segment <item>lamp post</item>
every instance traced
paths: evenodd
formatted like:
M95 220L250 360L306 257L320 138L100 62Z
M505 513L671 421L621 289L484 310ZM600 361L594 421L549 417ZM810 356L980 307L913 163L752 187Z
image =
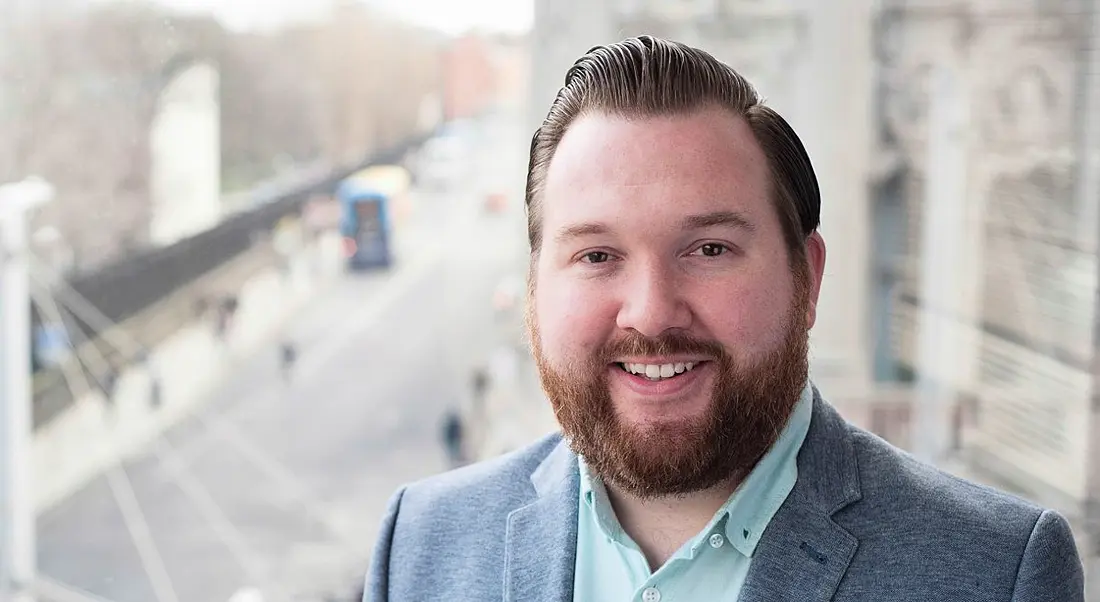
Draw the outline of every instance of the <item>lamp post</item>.
M27 213L51 201L54 195L53 188L43 180L31 178L21 182L0 186L0 599L27 602L32 600L29 591L36 577L35 513L30 478L29 452L32 427L31 410L30 313L29 277L27 257Z

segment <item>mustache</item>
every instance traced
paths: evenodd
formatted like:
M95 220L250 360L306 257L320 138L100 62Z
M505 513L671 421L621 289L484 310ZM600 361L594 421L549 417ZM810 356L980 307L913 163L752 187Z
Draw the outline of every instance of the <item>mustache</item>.
M657 337L648 337L632 331L605 345L598 355L598 360L601 366L615 361L625 356L647 356L686 355L701 356L711 360L718 360L726 355L724 347L716 341L701 339L682 331L669 331Z

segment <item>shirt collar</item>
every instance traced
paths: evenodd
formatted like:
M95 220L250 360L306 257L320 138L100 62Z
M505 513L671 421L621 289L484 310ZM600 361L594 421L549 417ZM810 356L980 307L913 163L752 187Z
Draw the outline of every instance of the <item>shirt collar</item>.
M580 494L584 511L594 513L597 525L605 536L625 546L627 537L615 515L603 482L591 472L583 458L578 455L578 461L580 473Z
M751 558L766 527L793 488L797 477L797 456L810 426L813 401L813 386L807 382L780 436L738 488L718 511L702 532L686 544L683 551L693 556L700 546L708 545L708 538L715 533L723 533L729 542L743 555ZM604 485L588 468L583 457L579 457L581 508L595 514L596 521L605 536L624 544L627 537L615 516Z
M725 530L728 539L745 557L752 557L762 534L793 488L797 479L797 457L809 428L812 416L813 398L813 387L807 382L786 424L778 439L716 515L716 519L728 514Z

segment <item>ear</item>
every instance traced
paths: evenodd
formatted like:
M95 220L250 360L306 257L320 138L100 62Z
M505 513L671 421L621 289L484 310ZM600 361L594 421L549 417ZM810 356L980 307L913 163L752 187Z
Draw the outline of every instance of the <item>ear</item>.
M826 247L825 242L819 232L815 231L806 239L806 257L810 274L809 304L806 317L807 329L812 329L816 321L816 309L821 288L826 259Z

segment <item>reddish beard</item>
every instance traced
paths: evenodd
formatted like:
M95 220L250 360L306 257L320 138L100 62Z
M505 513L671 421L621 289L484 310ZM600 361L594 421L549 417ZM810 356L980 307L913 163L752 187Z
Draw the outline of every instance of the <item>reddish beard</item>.
M805 320L809 306L808 278L796 273L794 298L785 321L786 332L779 346L764 357L737 363L720 343L694 338L683 331L671 332L650 339L633 332L611 342L581 364L562 371L548 364L542 352L537 320L528 312L528 329L542 384L571 449L582 457L595 475L625 492L642 499L685 494L708 489L746 476L779 436L808 378L808 331ZM714 361L716 377L707 410L697 419L675 423L629 424L618 415L608 387L608 371L616 357L668 355L702 356Z

